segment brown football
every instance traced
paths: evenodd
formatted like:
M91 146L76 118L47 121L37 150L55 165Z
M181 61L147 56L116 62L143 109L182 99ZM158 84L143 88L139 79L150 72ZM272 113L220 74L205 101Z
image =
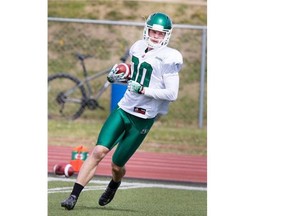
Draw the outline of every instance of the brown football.
M68 178L69 177L70 177L74 174L74 170L71 164L67 163L58 163L60 164L55 164L53 168L54 174L59 175L63 175Z
M121 63L119 64L118 64L116 68L118 68L118 72L117 70L116 74L124 73L125 74L124 77L128 79L127 80L131 77L131 65L126 63Z

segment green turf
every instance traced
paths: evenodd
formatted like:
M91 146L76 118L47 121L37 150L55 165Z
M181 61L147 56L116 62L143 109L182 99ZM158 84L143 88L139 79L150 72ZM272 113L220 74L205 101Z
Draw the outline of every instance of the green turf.
M99 215L103 216L114 215L120 216L139 215L147 216L151 215L160 216L160 215L167 216L185 215L190 216L207 216L207 191L198 191L178 189L156 188L140 188L122 189L120 188L115 196L114 200L111 203L104 207L98 206L98 199L105 189L95 190L83 191L74 209L71 211L66 210L59 205L61 201L67 198L70 192L50 193L48 195L48 216L63 216L67 215L72 216L80 216ZM69 192L74 182L57 182L49 182L48 189L66 187ZM89 183L89 186L94 185L98 185ZM106 185L102 185L101 186L106 187Z

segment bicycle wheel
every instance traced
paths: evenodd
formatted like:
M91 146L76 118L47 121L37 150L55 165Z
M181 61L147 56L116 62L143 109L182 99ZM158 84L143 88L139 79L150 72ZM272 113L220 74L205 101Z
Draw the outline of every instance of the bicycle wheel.
M64 73L55 74L48 77L48 119L65 119L74 120L80 116L84 112L86 103L86 92L84 86L79 84L81 84L80 80L73 76L69 74Z

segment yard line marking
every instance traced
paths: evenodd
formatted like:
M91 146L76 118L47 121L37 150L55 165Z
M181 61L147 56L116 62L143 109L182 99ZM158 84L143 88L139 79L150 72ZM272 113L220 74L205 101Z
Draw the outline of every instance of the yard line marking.
M190 186L173 184L169 183L165 184L161 183L152 183L126 182L122 181L120 189L122 190L140 188L159 188L176 189L181 190L179 189L186 190L207 191L207 187L197 186ZM96 186L87 185L83 190L84 191L97 190L105 190L109 181L101 180L92 180L91 179L90 184L100 184ZM56 188L49 188L48 190L48 194L51 193L62 193L71 192L72 188L73 187L58 187ZM52 182L53 181L76 182L75 181L75 179L61 178L60 176L59 178L53 177L48 177L48 181Z

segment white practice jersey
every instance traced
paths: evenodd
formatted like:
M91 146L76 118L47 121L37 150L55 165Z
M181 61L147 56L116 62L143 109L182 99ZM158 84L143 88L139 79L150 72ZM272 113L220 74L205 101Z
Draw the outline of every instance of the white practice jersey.
M132 60L131 67L132 71L131 75L131 79L136 81L144 86L145 94L140 94L127 90L118 104L123 110L133 115L143 118L154 118L158 114L167 114L169 103L177 99L179 86L179 77L178 73L182 67L183 61L181 53L174 49L165 46L158 49L152 50L146 53L144 52L147 48L147 44L144 40L140 40L135 42L130 49L130 55Z

